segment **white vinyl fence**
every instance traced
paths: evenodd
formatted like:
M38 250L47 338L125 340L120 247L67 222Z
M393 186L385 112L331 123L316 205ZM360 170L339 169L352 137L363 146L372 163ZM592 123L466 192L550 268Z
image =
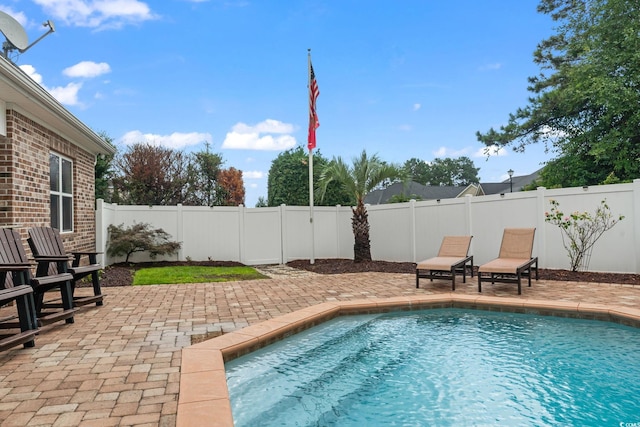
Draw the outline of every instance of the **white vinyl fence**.
M602 200L606 200L613 216L624 215L624 219L613 228L605 233L595 246L589 267L593 271L640 273L640 179L632 183L550 190L541 187L535 191L510 193L498 195L368 206L372 257L377 260L417 262L437 254L443 235L472 235L471 253L477 266L497 257L504 227L536 227L534 256L538 256L540 268L568 269L570 264L558 227L545 222L545 212L550 210L549 200L556 199L562 212L586 211L593 213ZM111 224L125 226L143 222L150 223L155 228L161 228L182 244L179 254L164 259L183 260L214 260L237 261L248 265L279 264L298 259L323 258L353 258L353 240L351 225L351 207L315 207L311 224L309 207L284 206L264 208L168 206L122 206L99 201L96 214L97 249L105 253L103 261L106 265L124 260L106 256L108 241L107 227ZM146 253L133 254L131 262L148 261Z

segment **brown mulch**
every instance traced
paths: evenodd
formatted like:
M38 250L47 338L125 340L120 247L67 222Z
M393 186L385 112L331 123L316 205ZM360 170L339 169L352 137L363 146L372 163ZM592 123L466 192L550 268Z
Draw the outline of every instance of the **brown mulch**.
M305 270L321 274L334 274L368 272L403 273L415 274L415 264L408 262L397 262L375 261L355 263L350 259L316 259L313 265L307 260L295 260L286 264L290 267ZM156 262L129 264L115 264L107 267L102 274L102 286L131 286L133 275L136 269L153 266L180 265L225 266L242 266L243 264L237 262L227 261L177 262L164 261ZM587 282L627 284L640 285L640 274L627 274L592 272L573 272L568 270L540 269L539 274L541 280L576 281Z

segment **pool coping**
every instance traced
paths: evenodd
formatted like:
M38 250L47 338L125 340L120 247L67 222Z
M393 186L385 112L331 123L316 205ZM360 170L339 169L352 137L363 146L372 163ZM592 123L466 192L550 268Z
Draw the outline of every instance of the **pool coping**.
M444 308L462 308L580 318L613 322L640 328L640 309L622 307L599 304L483 296L457 295L449 294L399 297L338 302L326 302L295 311L182 349L181 371L176 427L199 425L219 427L230 427L234 426L227 386L224 363L341 315L364 314Z

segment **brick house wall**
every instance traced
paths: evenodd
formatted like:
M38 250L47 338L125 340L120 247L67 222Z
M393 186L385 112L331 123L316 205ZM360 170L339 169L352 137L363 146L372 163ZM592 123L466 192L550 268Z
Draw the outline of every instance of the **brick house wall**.
M0 227L12 227L19 231L26 240L28 228L36 226L50 226L50 210L49 153L54 152L69 158L73 163L73 232L61 234L67 251L80 250L95 250L95 206L94 155L84 150L42 125L12 109L6 109L6 137L0 134Z

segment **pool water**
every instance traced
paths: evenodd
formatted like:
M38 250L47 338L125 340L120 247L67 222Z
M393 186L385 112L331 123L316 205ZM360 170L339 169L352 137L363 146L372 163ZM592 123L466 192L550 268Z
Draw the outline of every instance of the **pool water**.
M608 322L474 310L439 309L416 312L340 317L226 364L227 379L235 426L371 426L572 425L618 425L640 422L640 330Z

